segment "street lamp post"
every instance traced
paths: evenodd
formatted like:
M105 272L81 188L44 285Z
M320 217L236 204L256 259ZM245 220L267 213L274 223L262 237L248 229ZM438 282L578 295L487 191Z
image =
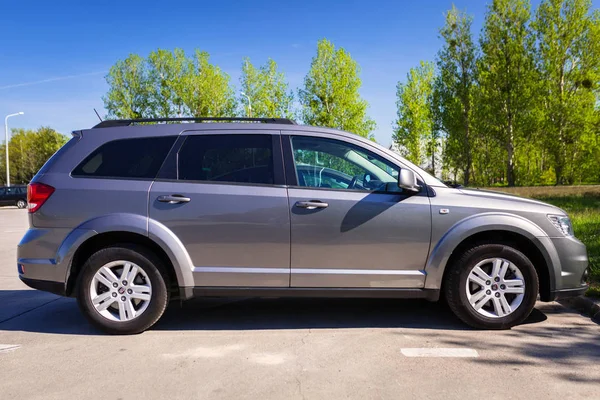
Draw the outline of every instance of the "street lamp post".
M251 119L252 115L251 100L249 96L243 92L240 92L241 95L246 97L248 100L248 117L250 117Z
M7 186L10 186L10 180L9 159L9 143L8 122L8 118L14 116L22 115L25 113L21 112L16 113L10 114L5 117L5 137L6 159L6 182Z

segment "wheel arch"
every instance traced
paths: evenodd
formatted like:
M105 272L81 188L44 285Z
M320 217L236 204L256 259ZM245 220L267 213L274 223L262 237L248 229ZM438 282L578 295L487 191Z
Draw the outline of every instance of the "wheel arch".
M58 253L57 261L68 263L65 280L66 284L66 294L71 295L75 286L79 272L88 257L96 251L102 248L121 243L129 243L143 246L153 252L167 267L174 297L184 293L183 291L174 292L181 287L194 286L192 273L193 265L190 258L181 241L165 226L140 215L120 214L96 218L81 225L76 229L64 240Z
M540 296L542 301L552 301L552 293L556 286L556 280L560 275L560 259L551 241L541 228L525 218L510 214L484 214L466 219L454 225L432 248L425 269L427 274L425 288L432 289L441 289L445 281L447 267L467 249L480 244L491 243L510 245L525 254L534 264L540 283Z

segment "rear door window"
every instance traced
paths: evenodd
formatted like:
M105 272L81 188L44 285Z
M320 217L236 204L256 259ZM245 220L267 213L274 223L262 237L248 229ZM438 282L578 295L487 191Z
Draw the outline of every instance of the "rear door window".
M87 157L73 170L72 175L82 177L123 178L146 179L154 179L176 138L174 135L167 137L160 137L125 139L108 142L101 146Z
M196 135L187 137L178 154L178 180L222 182L254 184L274 184L274 171L272 141L271 135L251 134L247 135Z

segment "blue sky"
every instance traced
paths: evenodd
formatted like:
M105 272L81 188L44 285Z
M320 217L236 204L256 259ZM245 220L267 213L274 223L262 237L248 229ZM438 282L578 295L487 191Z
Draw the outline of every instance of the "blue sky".
M285 73L292 88L301 86L316 50L316 41L327 38L351 53L361 67L363 84L361 95L370 103L369 114L378 124L375 136L379 143L387 145L391 142L392 123L396 115L395 96L397 81L405 79L406 73L421 60L433 60L440 45L438 30L444 23L444 13L454 3L450 0L342 1L324 0L284 1L162 1L41 1L35 0L26 2L4 2L0 16L0 116L23 110L26 115L10 118L10 126L32 128L47 125L67 134L72 130L90 127L97 122L93 107L104 115L102 96L107 90L104 76L114 62L136 52L144 57L154 49L179 47L191 53L196 47L211 53L211 61L230 74L233 83L238 86L242 59L246 55L256 64L263 64L270 56ZM486 0L455 0L454 5L474 15L474 32L478 35L483 22Z

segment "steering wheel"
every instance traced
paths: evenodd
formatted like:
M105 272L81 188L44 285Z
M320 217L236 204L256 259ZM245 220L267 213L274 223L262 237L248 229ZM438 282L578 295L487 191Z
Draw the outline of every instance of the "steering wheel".
M354 189L356 185L357 181L357 176L354 176L349 184L347 189Z

